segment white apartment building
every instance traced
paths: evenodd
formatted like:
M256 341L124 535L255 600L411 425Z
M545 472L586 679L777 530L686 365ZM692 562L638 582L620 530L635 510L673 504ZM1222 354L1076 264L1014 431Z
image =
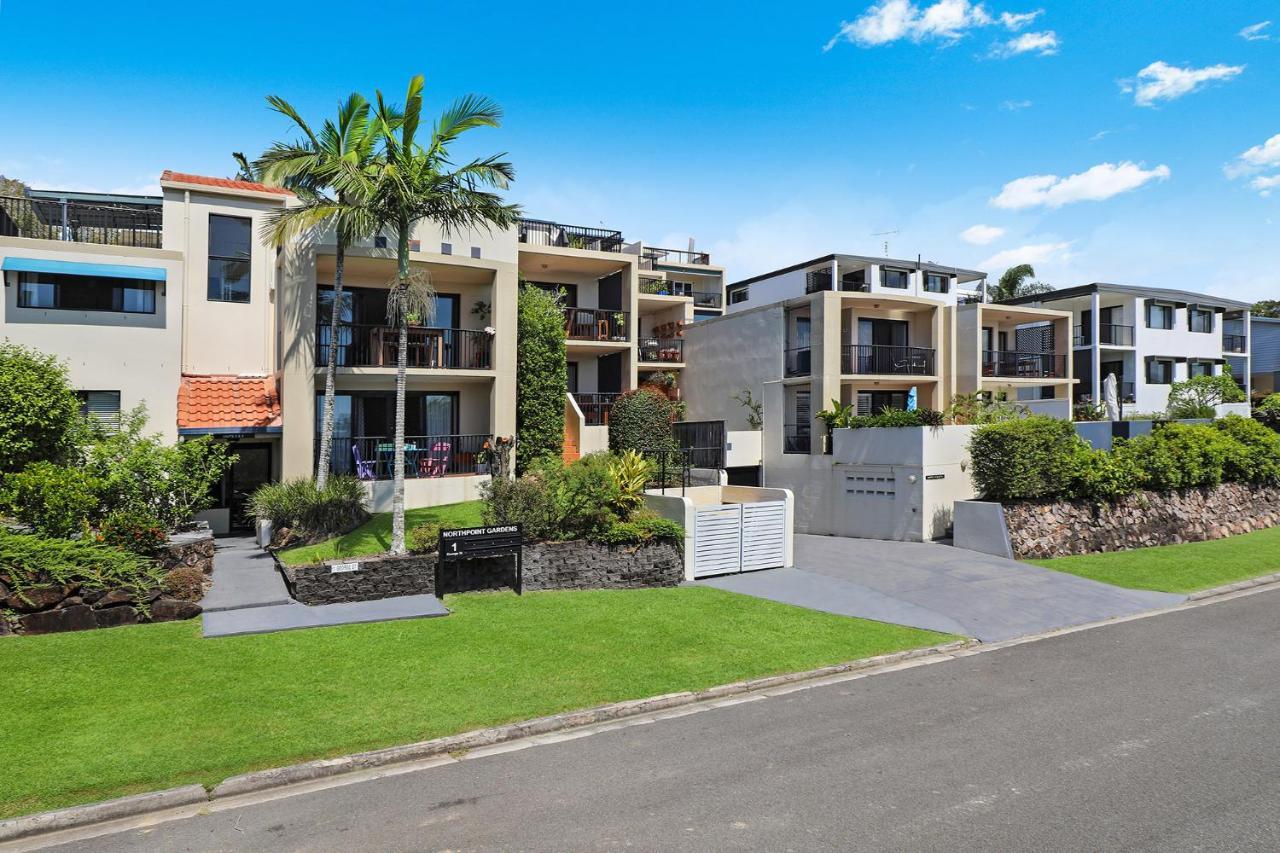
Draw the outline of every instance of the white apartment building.
M335 248L332 234L315 234L278 248L263 241L262 227L269 213L297 202L288 191L248 182L165 171L159 198L32 191L22 197L0 197L0 263L5 291L0 336L63 357L89 411L108 422L142 402L149 408L149 428L168 439L209 434L231 443L239 460L228 475L210 519L219 530L244 521L244 499L264 481L313 475L325 370L331 346L338 351L337 412L332 467L366 479L375 510L389 507L397 338L386 317L386 294L395 277L395 239L379 236L347 249L342 301L333 296ZM507 230L446 235L430 224L419 225L410 242L410 265L436 289L435 316L418 318L409 329L406 500L410 507L472 499L487 478L486 443L515 433L516 301L521 280L564 293L570 370L566 399L567 456L605 446L611 402L653 372L682 374L685 327L723 311L723 273L705 253L657 248L623 240L621 232L528 219ZM335 311L340 324L336 339L329 329Z
M1104 378L1113 373L1117 378L1121 400L1128 412L1161 413L1166 409L1170 384L1197 375L1217 375L1229 367L1233 377L1249 394L1252 371L1250 361L1251 320L1249 303L1183 290L1096 283L1010 300L1009 305L1048 307L1072 312L1072 354L1076 383L1073 400L1102 402Z

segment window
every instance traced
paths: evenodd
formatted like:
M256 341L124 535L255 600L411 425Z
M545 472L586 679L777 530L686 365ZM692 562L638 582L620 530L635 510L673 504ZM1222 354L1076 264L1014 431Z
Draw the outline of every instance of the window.
M251 294L251 250L252 228L251 219L219 215L209 215L208 273L208 288L207 297L209 301L249 303Z
M481 247L473 246L470 250L470 254L471 258L476 259L481 259Z
M1213 363L1208 361L1193 361L1188 361L1188 377L1191 378L1199 376L1213 376Z
M1191 332L1210 333L1214 332L1214 313L1211 309L1193 308L1188 309L1188 327Z
M103 432L114 433L118 431L120 426L120 391L81 391L76 393L81 403L81 415L93 421Z
M441 242L441 254L448 255L452 255L452 244L447 242Z
M876 415L882 413L885 409L900 410L905 410L907 403L907 391L880 391L870 392L858 391L856 401L857 407L856 411L858 415Z
M1173 329L1175 309L1173 305L1157 303L1153 301L1147 301L1147 328L1168 330Z
M29 308L155 314L155 283L147 280L67 274L33 273L19 273L18 307Z
M1150 359L1147 363L1147 380L1148 384L1157 384L1164 385L1171 384L1173 380L1173 373L1174 361L1166 359Z
M905 289L909 287L910 272L907 270L883 267L881 269L881 285L886 288Z
M729 290L729 304L738 304L747 302L749 297L749 290L746 286L741 288Z
M945 274L929 272L925 274L924 292L945 294L949 292L950 278Z

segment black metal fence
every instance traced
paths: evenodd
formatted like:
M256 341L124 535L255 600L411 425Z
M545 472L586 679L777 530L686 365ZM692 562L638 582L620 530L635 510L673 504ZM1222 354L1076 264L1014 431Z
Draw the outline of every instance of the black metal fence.
M520 219L517 226L519 242L534 245L580 249L607 252L621 252L623 245L622 233L615 230L569 225L549 221L530 219Z
M682 497L691 481L691 454L686 450L656 449L644 449L639 452L654 464L646 488L659 489L664 495L669 488L679 487Z
M571 339L609 341L628 341L630 312L572 307L564 309L566 336Z
M1066 356L1049 353L1010 351L984 351L982 362L982 374L987 377L1026 378L1066 378Z
M697 291L692 291L695 307L708 308L719 308L723 307L723 294L719 292Z
M696 468L720 469L725 467L726 446L724 421L684 421L673 424L673 433L680 448L688 454L690 465Z
M811 449L811 430L809 426L803 425L788 424L783 427L783 453L809 453Z
M50 199L37 199L0 195L0 236L5 236L135 247L162 248L162 214L160 205L112 205Z
M432 477L491 473L493 438L486 434L460 434L456 435L405 436L404 474L405 478ZM336 473L349 473L362 480L388 480L394 478L394 436L360 436L356 437L333 437L330 468ZM317 435L316 448L320 444Z
M408 330L407 363L413 368L456 369L491 369L493 338L482 330L474 330L412 326ZM359 324L340 324L336 341L332 341L332 329L328 323L318 323L317 327L316 366L328 366L330 345L337 345L337 365L344 367L398 366L399 329L391 325Z
M578 392L573 394L574 399L583 414L585 425L592 426L608 425L610 411L613 404L621 395L617 392Z
M683 339L674 338L641 337L638 343L639 353L639 361L645 363L661 363L665 362L674 363L683 362Z
M935 374L935 349L925 347L859 344L842 347L842 373L847 374L928 375Z

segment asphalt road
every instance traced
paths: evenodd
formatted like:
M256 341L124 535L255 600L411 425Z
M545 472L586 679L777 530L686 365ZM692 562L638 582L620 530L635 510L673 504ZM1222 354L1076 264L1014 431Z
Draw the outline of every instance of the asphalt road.
M1280 850L1280 593L1274 591L963 658L489 757L173 822L59 848L89 851L268 850L683 850Z

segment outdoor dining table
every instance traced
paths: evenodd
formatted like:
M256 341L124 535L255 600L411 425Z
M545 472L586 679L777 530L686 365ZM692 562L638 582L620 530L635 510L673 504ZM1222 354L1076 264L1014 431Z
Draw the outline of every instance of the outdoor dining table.
M431 329L415 328L409 330L407 362L410 366L421 367L437 367L444 366L444 329ZM397 361L396 349L399 344L399 329L391 326L378 326L371 330L371 350L375 355L377 366L394 366Z
M377 468L380 475L390 477L394 475L394 444L390 443L378 444L376 450ZM418 459L420 452L414 443L406 443L404 456L405 472L405 477L416 477L419 473Z

